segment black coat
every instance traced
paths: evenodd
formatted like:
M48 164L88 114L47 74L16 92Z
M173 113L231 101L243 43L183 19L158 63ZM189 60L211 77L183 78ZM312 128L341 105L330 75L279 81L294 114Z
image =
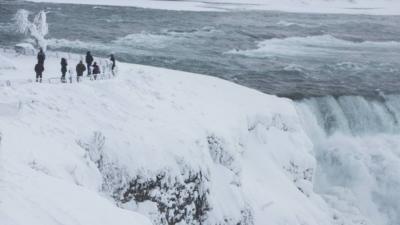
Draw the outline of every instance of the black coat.
M100 74L100 69L98 65L96 64L97 65L93 65L93 74Z
M86 63L90 65L91 65L94 60L92 55L91 54L87 54L86 57Z
M37 56L38 62L39 64L43 64L45 60L46 57L44 52L42 51L40 51Z
M68 65L66 60L64 59L62 59L61 62L61 72L67 72L67 65Z
M86 69L85 65L82 63L78 63L80 64L77 64L76 68L77 76L83 76L83 73Z
M112 63L112 69L114 69L116 65L116 61L114 56L112 55L111 54L110 60Z
M44 66L42 64L38 63L39 64L36 64L34 69L37 75L42 75L42 74L44 70Z

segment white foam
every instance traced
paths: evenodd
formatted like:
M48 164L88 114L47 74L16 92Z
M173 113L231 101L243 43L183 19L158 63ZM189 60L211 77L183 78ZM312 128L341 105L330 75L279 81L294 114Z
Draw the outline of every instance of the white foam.
M336 57L338 53L344 53L352 49L355 49L359 52L374 52L378 50L386 49L390 51L400 50L400 42L391 41L379 42L366 41L362 42L355 42L339 39L329 35L320 35L316 36L297 37L279 38L275 38L259 42L256 49L240 50L232 50L227 53L238 54L253 57L287 56L313 56L317 57L324 56L332 56Z

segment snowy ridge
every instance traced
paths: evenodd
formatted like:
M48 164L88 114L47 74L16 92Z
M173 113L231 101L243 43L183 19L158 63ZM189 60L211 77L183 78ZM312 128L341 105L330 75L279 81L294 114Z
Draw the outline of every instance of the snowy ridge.
M372 100L354 96L314 98L296 102L292 100L264 94L217 78L158 68L119 63L119 75L117 79L59 85L28 83L2 87L0 94L0 170L0 224L10 225L97 224L221 224L331 225L335 224L358 225L398 225L398 178L400 155L399 132L400 106L397 96L382 96L383 99ZM32 69L29 65L32 57L6 53L2 55L15 65L28 65L1 71L0 79L28 79ZM59 58L48 57L44 77L58 73ZM69 59L69 66L75 65L79 58L73 57ZM363 114L358 111L352 105L358 105Z

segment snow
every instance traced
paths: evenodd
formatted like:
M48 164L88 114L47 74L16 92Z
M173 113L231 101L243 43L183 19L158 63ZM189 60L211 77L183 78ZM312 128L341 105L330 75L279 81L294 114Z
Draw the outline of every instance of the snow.
M201 11L218 11L241 10L272 10L302 13L335 13L358 14L389 15L400 15L400 2L393 0L335 0L331 1L319 0L213 0L203 1L199 0L179 1L136 0L87 0L83 2L79 0L30 0L36 2L69 3L67 4L83 4L113 6L128 6L146 8L170 10Z
M118 76L114 78L106 74L103 80L63 84L58 82L60 57L66 57L73 77L73 68L82 56L47 51L43 84L33 83L34 56L18 55L10 51L1 51L0 84L0 225L113 224L165 224L166 214L159 211L161 205L173 210L175 204L183 204L178 196L204 195L209 207L204 207L203 224L311 225L387 225L398 224L400 155L399 126L395 121L400 115L400 103L397 96L384 96L385 102L368 101L362 97L350 96L308 99L298 102L266 94L213 77L140 65L118 63ZM199 224L190 214L196 205L186 204L186 219L178 224ZM148 195L133 195L141 185L147 187ZM150 188L152 182L158 179L162 188ZM105 59L95 58L102 65L106 65Z
M88 189L49 175L45 173L45 168L25 165L24 166L5 163L3 170L1 190L0 217L0 224L5 225L32 224L97 224L146 225L151 223L147 218L131 211L121 209L116 207L110 202L103 197ZM6 181L6 186L3 185Z

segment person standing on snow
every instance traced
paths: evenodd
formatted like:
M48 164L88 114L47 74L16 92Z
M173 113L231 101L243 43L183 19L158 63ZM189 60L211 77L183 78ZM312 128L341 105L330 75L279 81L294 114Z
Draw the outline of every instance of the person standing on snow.
M116 66L116 62L115 58L113 54L110 55L110 60L112 63L111 67L111 71L113 75L114 77L115 75L115 74L114 70Z
M91 74L91 66L93 62L93 60L94 60L92 55L91 54L89 50L86 55L86 59L87 69L88 69L87 71L87 75L90 76Z
M44 62L46 57L44 51L43 53L43 49L41 47L37 55L38 64L42 64L40 65L44 66Z
M67 67L67 60L64 58L62 58L61 61L61 74L62 72L61 82L64 83L66 82L65 75L66 77Z
M83 75L83 73L86 69L85 65L83 64L82 60L77 64L76 69L77 77L77 81L78 83L80 81L80 77L84 76Z
M96 62L94 62L93 66L93 70L94 80L98 79L97 78L97 75L100 74L100 69Z
M35 66L34 71L35 69L36 75L36 82L40 82L41 84L42 80L42 74L44 70L44 68L43 64L37 63Z

